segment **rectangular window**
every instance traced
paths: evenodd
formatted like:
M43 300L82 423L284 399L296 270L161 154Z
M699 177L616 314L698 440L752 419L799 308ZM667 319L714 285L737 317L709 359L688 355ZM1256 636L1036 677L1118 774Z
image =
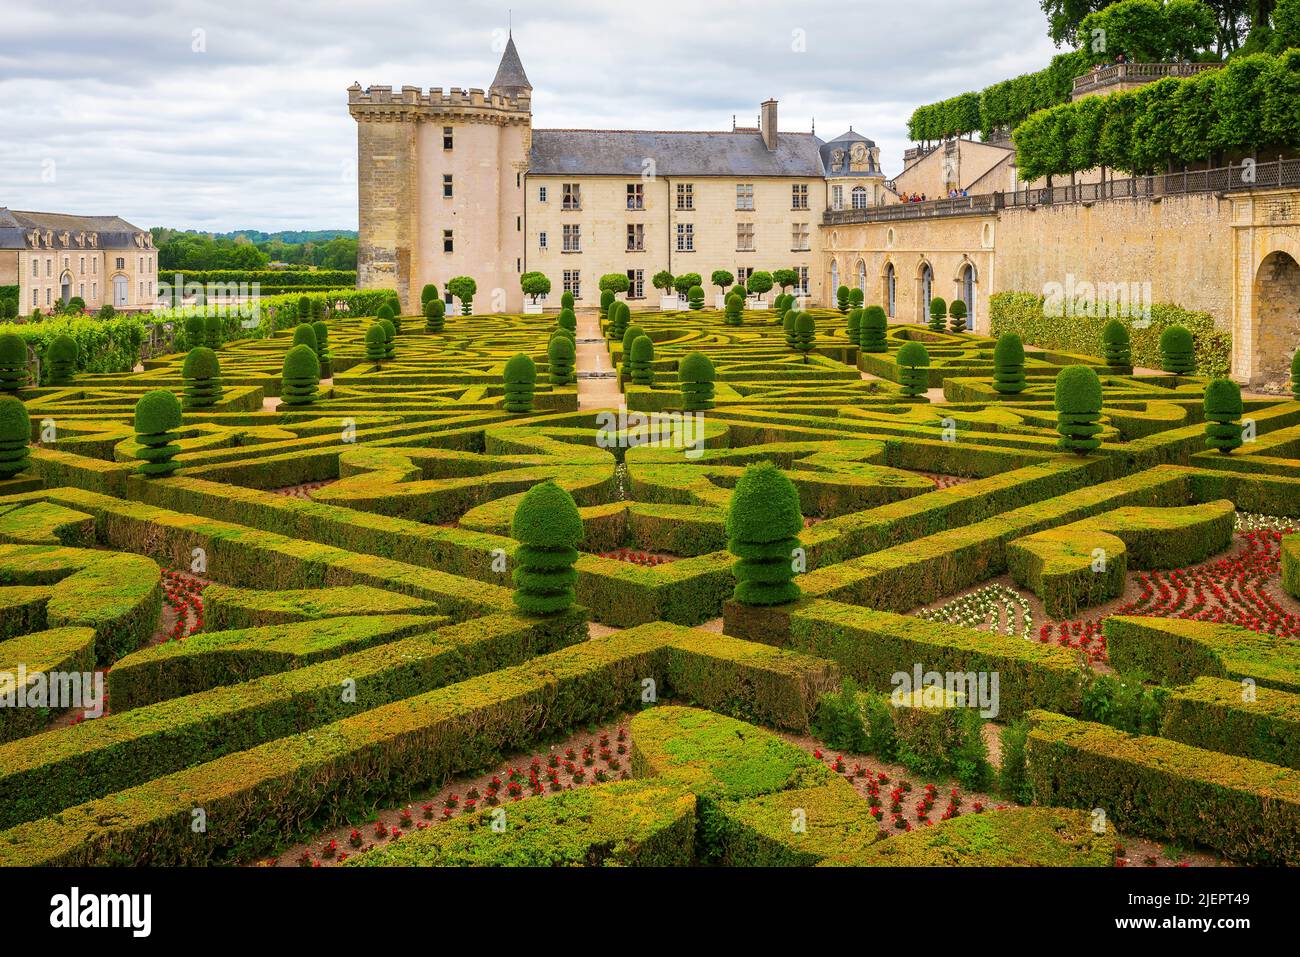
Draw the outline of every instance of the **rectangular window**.
M453 149L453 128L448 126L443 128L443 146L444 150L449 150Z
M693 210L693 184L687 183L679 183L676 187L676 210Z
M86 271L86 260L84 256L79 257L79 275L85 275Z
M636 223L638 224L627 224L627 251L644 251L644 224Z
M84 300L85 298L85 283L78 283L78 296Z
M520 216L516 216L516 231L519 232L522 230L522 220Z
M92 259L91 263L92 275L97 275L97 259Z
M800 209L808 209L808 188L807 184L794 184L792 187L792 208L797 210Z
M797 293L801 296L807 296L809 293L809 270L807 266L802 266L795 268L798 275Z
M694 251L693 224L685 223L677 223L677 251L684 252Z
M640 299L644 298L644 271L640 269L630 270L626 271L629 281L629 287L627 298L632 299Z
M116 269L125 269L125 259L120 257L116 259Z
M832 186L832 210L841 210L843 207L843 187L839 185Z
M579 224L563 224L562 229L563 246L562 246L563 252L570 253L581 251L581 236Z
M547 186L539 186L538 199L540 203L547 203Z
M543 250L547 250L547 233L544 231L539 231L539 249Z
M569 210L576 210L581 209L581 205L580 184L573 183L562 184L562 209Z
M809 251L809 223L794 223L792 230L792 251Z
M742 295L744 292L743 288L747 283L754 270L753 267L738 266L736 273L738 286L742 287Z
M636 183L632 184L627 184L627 208L630 210L640 210L644 208L644 188L642 183Z
M33 308L38 307L39 303L39 291L33 288L32 295L32 304Z
M737 251L755 251L754 238L754 223L737 223Z
M754 203L754 184L737 184L736 189L736 210L752 210L755 208Z
M580 278L580 272L577 270L563 270L563 291L571 294L575 300L581 299Z
M45 302L46 306L51 305L52 299L52 291L47 288L46 291Z
M443 186L443 195L445 198L449 198L453 197L453 174L444 174L442 178Z
M91 287L91 294L92 300L97 300L97 283L92 282Z
M53 258L47 258L46 263L46 274L47 278L52 277L53 265ZM124 268L124 260L118 259L119 264L118 268Z
M443 230L443 244L444 252L449 254L454 252L454 239L452 230Z
M39 260L33 258L32 263L32 274L33 278L39 278Z

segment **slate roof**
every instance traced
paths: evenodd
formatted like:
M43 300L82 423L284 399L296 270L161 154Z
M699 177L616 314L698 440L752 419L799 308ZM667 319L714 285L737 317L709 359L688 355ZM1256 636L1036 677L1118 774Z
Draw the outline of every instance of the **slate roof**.
M525 89L531 91L532 87L528 80L512 38L510 36L495 76L488 90L502 90L508 92L515 92Z
M824 176L820 139L809 133L779 133L777 150L768 151L760 133L753 131L725 131L719 132L533 129L529 173L536 175L559 174L641 176L647 159L654 159L656 176Z
M99 248L116 248L134 245L134 236L146 232L116 216L82 216L54 213L18 211L0 207L0 249L27 249L27 234L34 229L44 231L98 234ZM61 245L56 235L55 246Z
M881 174L879 167L874 167L870 170L853 172L849 170L848 148L854 143L862 143L869 149L876 145L872 140L851 130L823 144L820 148L822 163L832 176L877 176ZM833 160L832 153L836 148L845 150L842 169L836 169Z

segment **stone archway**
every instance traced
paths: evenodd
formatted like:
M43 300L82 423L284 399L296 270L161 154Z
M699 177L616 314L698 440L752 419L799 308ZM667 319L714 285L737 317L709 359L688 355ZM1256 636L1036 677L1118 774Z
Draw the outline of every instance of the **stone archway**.
M1252 384L1268 391L1286 391L1290 375L1290 365L1293 354L1300 346L1300 265L1288 252L1274 251L1264 258L1255 275L1252 293L1254 307L1253 328Z

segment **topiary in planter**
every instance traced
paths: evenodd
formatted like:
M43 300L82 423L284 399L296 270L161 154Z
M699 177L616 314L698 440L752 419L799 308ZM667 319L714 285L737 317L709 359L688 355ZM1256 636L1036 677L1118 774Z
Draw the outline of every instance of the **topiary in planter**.
M0 396L0 480L6 480L26 470L30 464L29 449L31 434L30 416L23 402L12 396Z
M602 320L607 318L609 308L616 300L616 295L612 290L606 289L601 292L599 307L599 315Z
M579 556L577 549L584 536L582 520L572 495L548 479L525 492L516 508L511 525L511 535L519 544L514 555L516 566L512 576L515 587L513 601L519 609L528 615L551 615L567 610L574 605L577 575L574 566Z
M505 395L503 405L506 411L518 414L533 412L537 370L536 365L530 357L521 353L514 356L506 363L503 374Z
M654 381L654 373L651 363L654 358L654 349L652 341L648 336L642 335L633 341L631 352L631 380L635 385L651 387Z
M1101 433L1102 387L1099 379L1092 368L1080 364L1064 367L1057 376L1055 388L1055 408L1058 420L1057 429L1061 436L1057 447L1083 455L1099 448L1101 441L1097 436Z
M23 339L14 333L0 334L0 391L15 393L27 385L29 377L27 365L27 347Z
M710 359L702 353L692 352L682 359L678 368L678 375L684 411L700 411L712 409L714 405L716 370Z
M930 364L930 357L924 346L917 342L905 342L898 351L896 361L899 368L903 395L910 398L924 394L928 389L928 374L924 371Z
M795 350L802 354L806 363L808 355L814 347L816 335L814 318L807 312L801 312L796 316L795 327Z
M572 293L566 290L562 295L561 300L561 307L563 308L574 309L574 297Z
M705 299L704 291L701 286L696 285L689 288L687 296L689 308L692 310L703 310Z
M445 304L442 300L435 298L424 304L423 310L426 321L425 326L427 331L434 333L442 333L445 327Z
M379 364L385 360L387 351L385 330L380 323L376 322L369 327L365 335L365 353L367 360Z
M1240 387L1232 380L1219 378L1211 381L1205 389L1203 402L1205 421L1206 447L1228 454L1243 444L1241 418L1244 410Z
M384 337L385 359L390 361L395 359L395 341L397 333L397 329L392 321L385 318L380 318L377 323L384 332Z
M1129 330L1126 324L1117 319L1112 319L1106 323L1102 331L1102 354L1108 365L1119 367L1131 367L1131 339Z
M863 310L855 307L848 312L846 335L850 342L857 343L861 334L861 322Z
M301 344L293 347L286 354L283 364L281 382L281 404L294 406L312 404L317 398L319 379L319 361L314 351L307 346Z
M206 316L204 320L204 345L213 350L219 350L224 344L224 339L221 320L219 316Z
M836 291L836 303L837 307L841 313L846 313L850 305L850 291L848 285L840 285Z
M1179 375L1192 375L1196 367L1193 338L1189 330L1181 326L1170 326L1163 331L1160 337L1159 344L1163 371Z
M742 325L743 320L742 316L744 301L740 296L733 294L726 297L725 303L724 324L731 326L738 326Z
M960 333L964 331L966 327L967 308L965 303L962 299L952 300L949 306L949 319L948 328L951 333Z
M1018 394L1026 388L1025 365L1025 354L1022 341L1019 336L1013 333L1007 333L999 336L994 349L993 360L994 364L993 387L998 393L1009 395Z
M179 431L182 421L182 407L175 395L167 389L158 389L145 393L136 404L134 418L134 428L138 445L135 455L141 463L135 471L149 478L169 476L180 467L175 458L180 449L176 442L180 436Z
M803 523L798 492L792 482L770 461L749 465L737 481L728 509L725 524L729 551L738 558L732 569L737 582L733 595L734 600L744 605L765 606L784 604L798 599L802 592L794 581L796 550L800 547L799 536Z
M863 353L882 354L888 352L887 339L887 318L883 308L877 305L867 306L863 311L860 330L860 346Z
M202 346L197 346L188 353L182 367L182 375L184 383L184 406L194 408L207 408L221 400L224 392L221 381L218 356L214 351Z
M576 381L575 364L576 352L574 344L568 337L561 334L557 334L552 337L548 346L549 381L553 385L564 385Z
M51 341L46 353L46 361L49 368L49 380L51 385L65 385L70 383L75 376L77 363L79 356L79 347L75 339L65 334L60 334Z
M939 332L943 331L948 308L945 300L939 297L933 297L930 302L929 307L930 316L928 324L929 328L933 331Z
M641 327L636 325L629 325L625 331L621 345L621 374L625 380L631 376L631 349L634 341L645 334Z
M799 314L795 310L791 309L785 312L782 321L782 325L784 337L787 348L794 350L797 342L796 322Z

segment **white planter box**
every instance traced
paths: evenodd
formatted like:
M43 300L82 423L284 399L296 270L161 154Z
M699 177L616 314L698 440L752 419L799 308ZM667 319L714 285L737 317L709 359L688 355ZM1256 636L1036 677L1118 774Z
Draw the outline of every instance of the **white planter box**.
M746 301L745 309L756 310L760 310L767 309L767 300L760 297L749 297Z
M680 303L678 296L661 296L660 303L660 311L679 311L685 307Z
M726 296L721 293L715 295L715 308L718 310L724 310L726 305Z
M541 301L535 302L525 301L523 307L523 314L528 315L537 315L544 313L544 305Z

